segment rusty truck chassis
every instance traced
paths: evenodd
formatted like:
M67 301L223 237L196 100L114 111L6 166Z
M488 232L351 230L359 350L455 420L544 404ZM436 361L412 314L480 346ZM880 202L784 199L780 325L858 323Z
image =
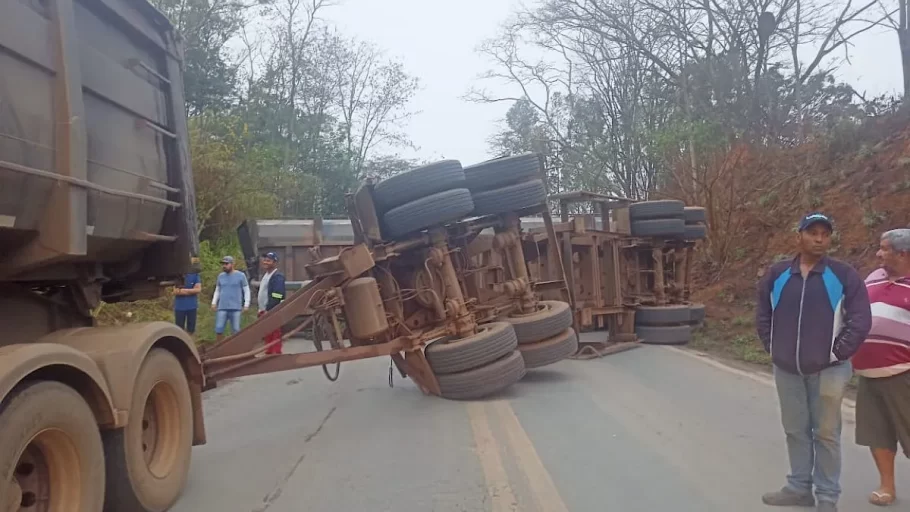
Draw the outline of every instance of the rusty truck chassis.
M526 267L520 231L520 216L534 214L543 215L550 236L555 239L553 224L546 204L511 213L465 220L429 230L398 241L382 241L370 191L372 183L366 183L354 194L348 196L348 208L355 234L355 244L335 255L306 266L311 281L245 329L204 350L201 354L207 389L215 387L218 381L251 375L321 366L332 381L326 365L368 358L390 356L402 375L410 377L425 394L441 395L439 384L422 350L428 342L445 337L461 338L475 333L478 325L505 315L534 314L537 306L537 295ZM360 340L342 325L346 323L344 287L361 276L372 276L378 284L388 328L374 336ZM491 284L484 299L471 278L473 273L489 270L471 265L472 242L487 227L495 230L493 248L504 255L506 280ZM302 317L303 321L281 334L283 341L310 327L317 351L292 354L265 354L266 350L279 341L263 344L264 337ZM327 337L332 349L322 350L322 336ZM401 283L410 281L412 288L402 288ZM342 345L346 338L350 346Z

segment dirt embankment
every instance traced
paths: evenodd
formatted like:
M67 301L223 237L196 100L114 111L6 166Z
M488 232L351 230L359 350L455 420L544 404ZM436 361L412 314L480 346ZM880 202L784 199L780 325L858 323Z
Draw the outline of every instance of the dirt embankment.
M707 324L692 345L697 348L756 364L768 364L767 356L759 347L754 331L755 284L767 266L776 259L792 256L795 246L795 225L799 217L810 211L821 211L834 218L835 226L831 255L854 265L863 277L876 267L876 254L880 233L890 229L910 226L910 116L904 114L829 136L822 142L759 155L751 150L738 179L746 184L741 189L741 198L729 197L730 208L715 207L715 216L724 224L711 231L716 237L701 248L704 263L697 270L695 300L706 303Z

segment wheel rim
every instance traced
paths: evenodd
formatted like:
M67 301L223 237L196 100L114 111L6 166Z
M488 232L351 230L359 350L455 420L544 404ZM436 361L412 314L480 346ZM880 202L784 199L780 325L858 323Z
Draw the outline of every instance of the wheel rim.
M180 411L178 398L172 387L164 382L158 382L151 390L146 400L142 421L142 434L141 438L144 461L150 473L158 479L166 478L172 471L179 457L180 437Z
M15 468L11 488L14 500L18 497L18 509L14 506L12 510L22 512L77 512L81 501L81 482L82 476L78 451L69 436L57 429L49 429L39 433L30 441L20 456Z

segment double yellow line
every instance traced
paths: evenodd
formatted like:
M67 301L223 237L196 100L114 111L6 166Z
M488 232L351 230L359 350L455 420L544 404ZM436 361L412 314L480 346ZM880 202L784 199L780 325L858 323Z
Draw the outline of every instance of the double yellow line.
M503 452L510 454L516 459L516 465L527 483L536 509L541 512L569 512L551 477L539 457L533 444L523 428L509 403L503 399L489 402L476 402L467 404L467 410L472 428L476 447L476 452L483 471L492 505L492 512L513 512L519 510L519 502L515 495L514 483L510 480L502 460ZM497 441L490 426L491 417L505 434L508 450L503 450Z

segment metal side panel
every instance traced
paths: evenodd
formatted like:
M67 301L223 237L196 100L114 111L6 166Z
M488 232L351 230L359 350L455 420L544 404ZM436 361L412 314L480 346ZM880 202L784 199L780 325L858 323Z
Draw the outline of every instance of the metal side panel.
M7 264L0 278L79 261L118 262L123 260L144 261L134 279L181 273L198 250L193 186L190 165L181 65L182 51L166 18L143 0L6 0L0 10L0 253Z

